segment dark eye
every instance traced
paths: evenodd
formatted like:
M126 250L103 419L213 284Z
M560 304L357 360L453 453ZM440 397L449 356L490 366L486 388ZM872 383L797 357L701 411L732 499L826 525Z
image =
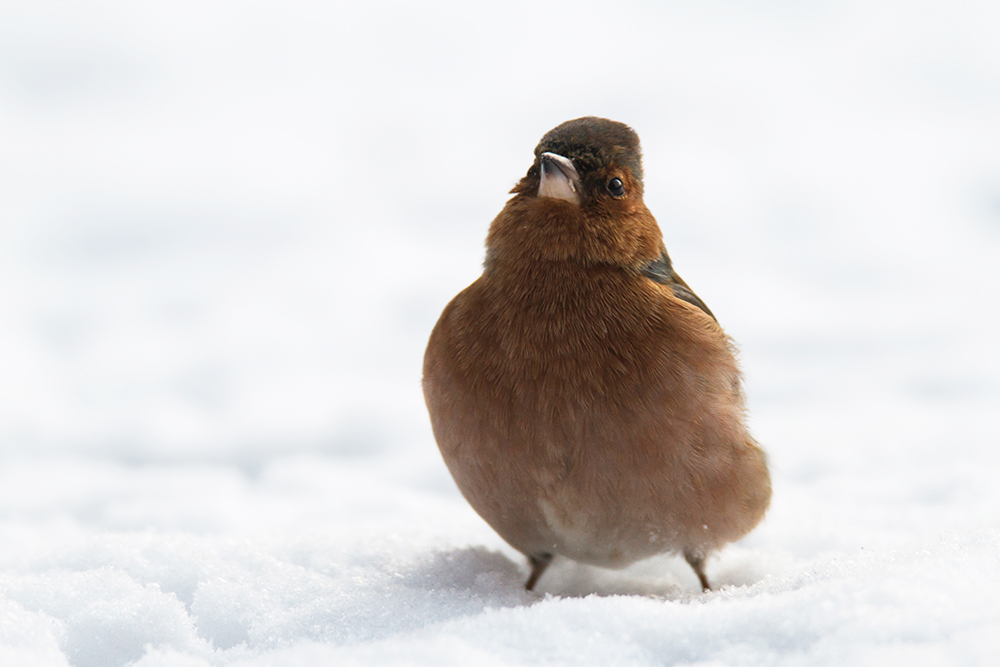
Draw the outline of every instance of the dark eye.
M616 198L620 198L624 196L625 190L623 183L618 177L610 179L607 185L607 189L612 196Z

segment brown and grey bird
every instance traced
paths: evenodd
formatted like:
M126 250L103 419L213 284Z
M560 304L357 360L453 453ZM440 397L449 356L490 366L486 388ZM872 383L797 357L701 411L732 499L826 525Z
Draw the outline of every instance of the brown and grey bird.
M547 133L536 148L534 162L490 227L483 275L448 304L431 334L424 361L423 386L434 434L445 462L467 501L506 541L528 557L532 568L526 586L531 591L554 556L613 569L665 552L682 553L707 591L706 555L745 535L760 522L769 504L771 489L765 455L747 431L741 381L732 343L707 307L675 272L656 221L643 202L643 175L638 137L628 125L589 116L564 123Z

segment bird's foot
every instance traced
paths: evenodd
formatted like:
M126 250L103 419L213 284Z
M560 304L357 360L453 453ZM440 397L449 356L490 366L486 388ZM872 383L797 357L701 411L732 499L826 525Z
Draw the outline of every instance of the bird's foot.
M531 568L531 573L525 585L526 591L532 591L538 580L552 561L554 555L547 553L535 555L528 555Z
M711 589L707 576L704 570L704 565L705 557L690 551L684 550L684 556L686 561L694 570L702 586L703 592L709 592Z

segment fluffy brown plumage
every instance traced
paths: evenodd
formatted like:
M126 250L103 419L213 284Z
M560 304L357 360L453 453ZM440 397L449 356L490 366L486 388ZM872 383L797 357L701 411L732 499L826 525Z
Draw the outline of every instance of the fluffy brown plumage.
M541 138L533 164L489 229L484 274L448 304L432 333L425 356L423 386L433 430L445 462L467 501L505 540L530 558L529 591L555 554L597 566L618 567L664 552L683 553L707 591L704 556L749 532L762 519L772 493L764 454L746 430L740 377L732 344L707 307L674 272L656 221L643 202L643 178L638 137L627 125L589 116L561 124Z

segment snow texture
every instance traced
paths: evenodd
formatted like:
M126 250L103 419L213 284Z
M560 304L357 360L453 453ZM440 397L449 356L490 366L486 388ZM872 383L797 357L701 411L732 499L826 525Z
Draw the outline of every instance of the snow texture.
M1000 7L995 2L892 0L460 3L9 1L0 6L0 666L159 667L346 665L994 665L1000 663L1000 348L996 343L1000 298ZM656 558L616 572L556 561L534 595L522 591L527 567L463 502L436 451L419 389L422 347L444 304L479 274L486 230L547 129L581 115L602 115L632 124L644 142L647 197L677 267L741 346L754 433L769 453L774 483L773 506L761 527L707 563L716 591L703 595L691 570L677 557Z

